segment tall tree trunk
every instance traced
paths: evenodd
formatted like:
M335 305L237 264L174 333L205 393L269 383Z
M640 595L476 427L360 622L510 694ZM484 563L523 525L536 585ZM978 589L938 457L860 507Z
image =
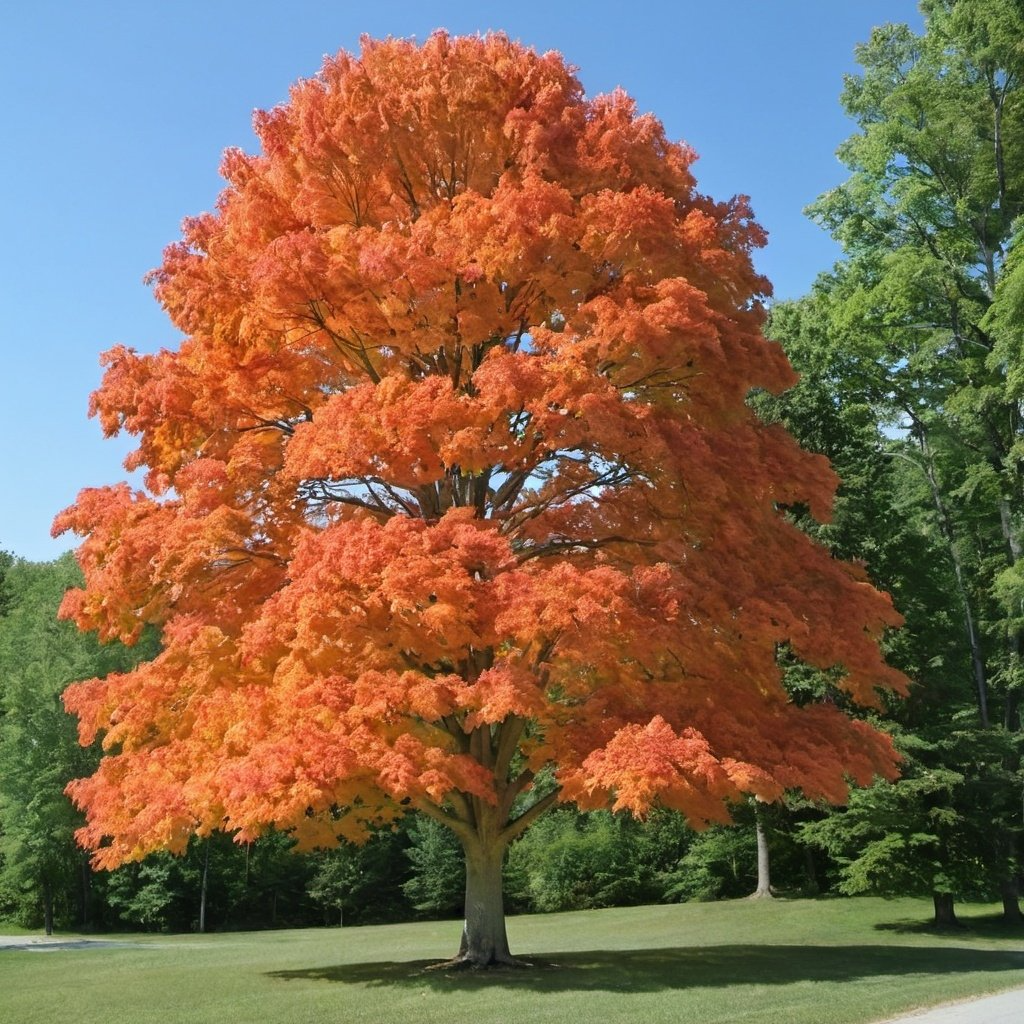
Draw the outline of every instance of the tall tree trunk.
M1006 837L1005 873L1000 880L1000 894L1003 907L1003 919L1005 923L1015 925L1021 924L1024 920L1020 907L1020 871L1017 861L1017 837L1012 833L1008 833Z
M1002 125L1002 119L1007 91L1007 86L998 87L990 72L988 84L989 88L989 94L993 107L993 139L994 159L997 183L997 196L996 205L1000 215L1005 215L1007 185L1005 167Z
M804 858L804 867L807 891L808 895L817 895L821 892L821 887L817 876L816 863L813 849L809 846L803 846Z
M754 799L755 828L757 849L757 885L755 891L750 895L752 899L772 898L770 871L770 854L764 822L764 810L761 802Z
M42 888L44 919L44 931L46 936L52 936L53 932L53 921L54 917L53 908L53 893L51 885L48 879L44 879Z
M934 916L934 925L938 927L951 927L959 924L955 915L953 894L948 893L935 893L933 894Z
M1003 921L1008 924L1018 925L1024 922L1024 916L1020 908L1020 889L1018 879L1014 877L1007 877L1000 882L1001 898L1003 909Z
M1003 725L1006 730L1012 732L1019 730L1024 724L1021 720L1020 711L1020 699L1019 692L1015 690L1011 690L1006 695L1004 702L1004 708Z
M204 859L201 880L200 907L199 914L199 933L205 933L206 929L206 916L208 873L210 849L210 841L208 837L205 844Z
M91 915L91 872L87 856L83 855L79 858L80 870L80 919L83 930L89 928Z
M974 675L980 721L983 729L989 728L987 673L978 635L953 521L946 507L941 487L932 458L924 424L914 418L915 434L922 457L921 464L906 456L900 456L923 471L929 485L937 515L939 529L947 545L953 567L957 590L961 601Z
M465 918L457 961L474 966L485 966L515 962L509 950L505 922L502 883L504 844L488 843L477 840L464 841L466 864Z

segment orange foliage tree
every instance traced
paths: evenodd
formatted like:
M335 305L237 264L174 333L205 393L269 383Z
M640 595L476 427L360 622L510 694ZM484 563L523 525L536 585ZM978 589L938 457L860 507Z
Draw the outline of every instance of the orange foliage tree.
M770 801L792 786L815 798L843 800L847 780L894 774L889 740L828 702L794 706L780 682L779 647L817 667L842 666L841 688L862 705L904 681L880 659L878 636L899 617L856 567L836 562L785 519L784 508L800 503L826 518L835 482L827 463L753 415L745 401L752 389L784 390L795 378L781 351L761 336L767 282L753 271L750 252L764 241L743 197L718 203L695 191L691 152L621 92L589 99L558 53L538 54L501 36L453 38L438 32L425 43L365 41L359 57L341 53L292 89L288 103L255 117L262 155L227 151L217 210L188 220L152 278L157 296L186 338L177 351L111 350L91 408L109 436L123 429L140 439L126 466L146 469L144 491L122 485L83 491L53 529L80 533L85 589L68 593L62 612L84 628L131 643L149 623L161 630L163 653L132 671L74 685L65 695L86 744L102 733L106 753L96 774L69 787L88 818L79 838L107 868L222 828L245 840L273 824L310 846L356 838L414 808L452 829L468 859L462 958L475 964L508 960L500 879L505 847L556 801L645 813L657 800L699 824L728 819L728 803L749 792Z

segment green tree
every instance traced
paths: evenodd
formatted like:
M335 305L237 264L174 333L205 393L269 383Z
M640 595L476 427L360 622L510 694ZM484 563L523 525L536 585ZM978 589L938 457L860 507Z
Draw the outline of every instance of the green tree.
M852 797L849 808L799 832L799 838L831 854L839 863L837 882L843 891L913 892L934 897L937 922L953 920L952 898L996 891L1013 861L1004 843L1018 822L1017 731L984 727L979 718L976 662L992 623L977 614L992 570L983 557L999 526L985 514L980 487L972 496L936 494L935 478L953 476L965 452L939 431L927 465L915 440L896 428L879 400L878 365L836 328L837 306L831 278L824 278L808 298L776 309L771 329L803 376L798 386L779 399L758 398L764 415L780 418L806 446L827 453L843 479L831 524L817 525L796 508L791 514L843 557L863 560L873 580L891 592L907 626L887 638L887 656L916 682L907 700L891 706L906 760L894 793L885 785ZM787 687L797 700L838 699L826 677L794 664L787 669ZM956 521L948 518L955 497Z
M0 619L0 892L0 912L13 915L26 924L42 923L48 935L57 921L89 924L91 875L85 854L75 844L74 833L83 821L63 792L69 780L95 768L99 750L79 747L74 720L63 709L59 697L69 682L126 668L154 652L148 639L131 651L117 643L104 645L55 617L65 589L80 584L81 577L71 555L50 563L8 562L4 580L7 614Z
M910 764L898 795L904 819L920 823L919 835L934 835L925 825L943 816L947 848L969 850L1002 894L1007 918L1019 918L1017 845L1020 839L1020 703L1022 691L1021 536L1024 514L1021 461L1019 332L1013 323L1019 297L1013 226L1024 205L1024 8L1014 0L926 0L924 36L897 24L880 27L856 53L864 71L847 79L842 104L860 129L839 150L852 176L813 205L810 213L842 243L846 256L797 309L777 311L775 327L795 364L812 377L800 387L820 390L817 408L829 423L862 415L872 442L852 464L836 459L851 501L836 514L838 527L868 563L874 579L891 591L909 623L890 654L920 685L899 718L929 756ZM948 895L967 884L965 873L948 865L936 874ZM874 857L906 858L909 846L891 842L875 847ZM984 779L986 803L972 806L974 780ZM966 842L972 833L986 840L983 851ZM892 529L879 530L871 505ZM797 401L790 407L797 419L808 410ZM886 495L870 484L890 480Z
M101 877L98 881L115 923L151 931L212 931L234 922L249 925L253 921L246 915L251 876L250 851L233 843L229 837L218 834L199 840L193 840L181 856L157 853ZM288 860L295 886L301 891L303 864ZM259 924L269 924L269 913Z
M309 897L325 908L325 923L329 923L327 910L334 911L339 926L344 925L345 908L357 900L363 885L363 848L347 844L328 851L324 851L317 856L317 869L307 886Z
M6 583L6 575L14 561L13 557L8 551L0 550L0 616L5 615L9 604L9 592Z
M357 923L381 922L409 918L409 902L403 892L409 873L410 838L403 827L393 831L385 829L376 832L362 845L344 843L333 849L316 852L308 857L311 873L306 889L310 898L324 910L324 923L335 921L340 925L350 921ZM412 830L425 819L414 817ZM429 822L437 832L444 832L436 823ZM464 881L461 862L459 862L460 882ZM463 890L459 889L456 900L456 907Z
M673 898L669 891L676 882L675 873L681 858L696 834L680 813L658 808L643 822L629 816L602 811L581 813L562 808L513 845L508 854L507 888L510 901L520 908L543 912L631 905Z
M411 873L402 890L415 909L431 915L450 916L460 911L465 890L465 865L460 846L450 831L430 818L418 816L408 826L410 845L405 854L411 863Z
M512 847L509 853L508 882L513 902L544 912L582 909L640 903L646 893L645 872L635 856L636 822L605 812L578 814L571 810L558 810Z
M1008 788L999 776L1000 749L984 750L983 741L996 746L1005 741L1006 734L996 730L958 729L955 721L941 740L929 740L910 734L901 737L900 746L906 758L903 775L898 785L877 785L853 792L847 809L803 826L802 838L827 851L838 865L837 887L842 893L930 896L934 903L936 925L955 925L954 898L988 898L999 881L983 819L995 813Z

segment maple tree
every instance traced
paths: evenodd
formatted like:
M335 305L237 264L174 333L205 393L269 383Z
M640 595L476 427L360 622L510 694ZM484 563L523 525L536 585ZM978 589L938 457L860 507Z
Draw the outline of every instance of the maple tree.
M833 560L784 516L798 503L826 519L836 480L824 458L802 452L781 427L762 424L745 402L752 389L784 390L795 378L781 350L761 336L767 282L753 271L751 250L765 241L743 197L719 203L696 192L691 152L621 92L590 99L558 53L538 54L500 35L458 39L439 32L423 43L364 40L361 54L328 58L318 77L294 85L288 103L255 117L262 155L227 151L217 210L189 220L151 281L184 340L177 351L111 350L91 408L109 435L125 430L140 440L127 468L146 468L145 491L119 486L85 490L53 526L85 537L78 554L87 583L64 600L63 614L104 637L131 642L148 623L161 629L163 652L135 670L77 684L65 694L86 743L102 732L106 754L95 774L68 787L89 818L79 838L107 868L224 828L246 841L272 824L311 847L359 837L413 808L452 829L467 855L466 914L460 958L477 965L509 960L500 888L507 846L556 801L645 813L656 803L682 810L695 825L728 819L728 804L748 792L770 801L792 786L823 800L843 800L848 781L895 773L891 742L831 699L797 705L780 685L779 648L818 667L842 666L841 690L863 705L904 680L881 660L876 641L899 617L858 567Z

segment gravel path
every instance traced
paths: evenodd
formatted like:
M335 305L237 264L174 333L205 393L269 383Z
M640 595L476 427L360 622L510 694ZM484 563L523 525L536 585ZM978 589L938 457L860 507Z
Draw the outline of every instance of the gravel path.
M33 952L49 952L61 950L73 950L95 948L140 948L147 944L137 942L118 940L107 940L86 938L64 939L53 937L26 935L13 936L0 934L0 950L10 949Z
M1000 994L917 1011L888 1021L883 1024L1022 1024L1024 1020L1024 989L1016 989Z

